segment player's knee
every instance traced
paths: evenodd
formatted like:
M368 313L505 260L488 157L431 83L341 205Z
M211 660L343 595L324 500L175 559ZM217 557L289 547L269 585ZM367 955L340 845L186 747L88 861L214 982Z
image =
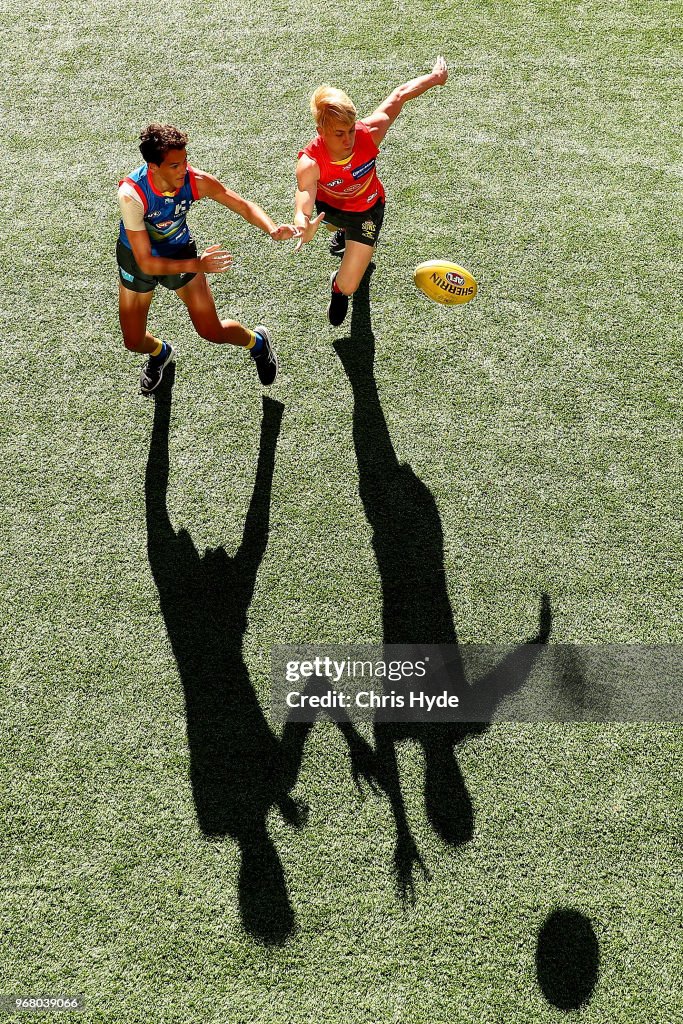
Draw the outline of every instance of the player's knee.
M347 268L342 266L336 276L336 285L343 294L349 297L353 296L360 286L367 271L367 266Z

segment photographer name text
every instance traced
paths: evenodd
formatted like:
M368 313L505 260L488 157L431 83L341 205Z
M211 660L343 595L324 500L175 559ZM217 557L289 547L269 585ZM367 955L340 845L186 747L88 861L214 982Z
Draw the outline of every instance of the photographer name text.
M435 708L459 708L460 697L445 690L438 694L429 694L422 691L410 691L406 693L398 693L394 691L379 693L373 690L361 691L351 695L333 689L324 693L308 694L297 690L286 692L286 705L292 709L347 709L414 708L431 711Z

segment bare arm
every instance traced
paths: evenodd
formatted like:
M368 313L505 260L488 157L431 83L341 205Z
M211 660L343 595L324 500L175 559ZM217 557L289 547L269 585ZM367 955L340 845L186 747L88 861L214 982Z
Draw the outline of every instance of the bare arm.
M384 138L388 129L398 116L407 101L420 95L435 86L442 85L447 81L448 73L446 63L443 57L439 55L430 73L411 80L395 89L371 115L362 122L370 129L374 143L378 146Z
M127 237L130 243L136 263L144 273L153 276L174 275L182 273L220 273L228 270L232 262L232 256L219 245L214 245L207 248L200 257L183 260L174 259L152 255L150 239L147 230L135 231L127 229Z
M276 241L292 238L298 235L297 229L292 225L276 225L264 210L257 204L243 198L222 183L214 176L202 171L195 171L195 179L199 198L207 197L223 205L239 215L249 223L259 228Z
M315 202L320 172L318 164L308 156L304 155L298 161L296 172L297 180L297 188L295 194L295 206L294 225L300 233L296 251L300 250L304 243L311 241L324 217L323 212L311 221Z

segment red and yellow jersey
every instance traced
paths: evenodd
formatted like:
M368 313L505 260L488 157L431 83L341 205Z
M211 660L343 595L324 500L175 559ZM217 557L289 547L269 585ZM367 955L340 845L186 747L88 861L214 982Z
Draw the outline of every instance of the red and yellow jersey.
M353 153L343 161L332 161L322 137L318 135L298 156L307 155L318 164L320 175L317 194L319 199L340 210L352 212L361 212L371 207L379 200L385 200L385 191L376 171L376 160L379 150L373 140L370 130L361 120L355 124L356 132Z

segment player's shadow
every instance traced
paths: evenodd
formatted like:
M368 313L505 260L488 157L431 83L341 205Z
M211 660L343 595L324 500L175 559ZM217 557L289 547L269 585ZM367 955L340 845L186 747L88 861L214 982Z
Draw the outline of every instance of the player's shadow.
M381 580L383 640L385 644L458 644L444 569L443 534L438 508L430 490L409 465L400 463L395 453L379 398L373 367L375 347L370 315L368 274L354 297L350 336L333 343L353 389L353 439L359 474L359 490L366 517L372 529L372 542ZM488 728L486 723L374 723L375 781L386 793L392 808L397 834L394 864L398 889L403 896L412 896L415 868L427 873L409 827L402 798L395 746L400 740L416 740L422 747L425 761L424 796L426 815L435 832L452 847L470 840L474 826L473 805L453 750L459 742ZM491 716L499 699L522 685L551 630L551 615L548 597L542 594L537 634L519 647L481 685L491 687ZM452 684L467 686L456 647L450 651Z
M281 861L267 830L267 815L276 806L291 825L298 826L305 821L305 810L289 796L297 777L310 724L287 723L281 738L271 732L249 678L241 649L257 573L268 543L270 502L277 441L283 412L283 405L264 397L255 481L239 549L231 556L222 546L200 554L187 530L174 528L167 507L169 471L169 438L173 377L173 367L155 396L154 422L146 473L146 508L149 562L159 595L160 605L184 690L192 790L199 826L207 838L233 837L241 853L238 890L242 924L251 935L268 944L282 943L296 928ZM352 757L354 776L359 774L354 762L367 754L363 741L347 723L341 723Z

